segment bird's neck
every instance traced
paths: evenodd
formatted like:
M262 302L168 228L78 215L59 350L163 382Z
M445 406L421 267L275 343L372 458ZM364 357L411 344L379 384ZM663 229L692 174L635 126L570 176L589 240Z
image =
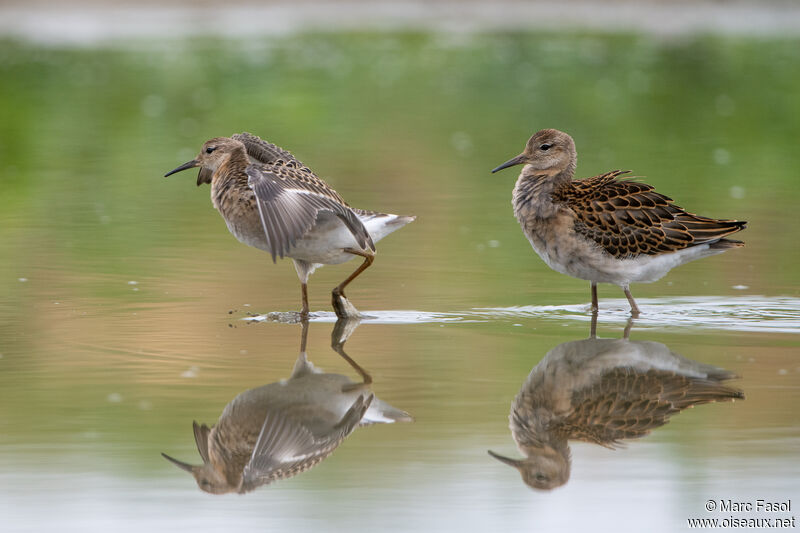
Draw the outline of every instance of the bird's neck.
M517 181L513 193L513 201L514 211L518 219L541 218L548 218L554 216L558 210L552 199L552 193L558 188L571 182L575 169L574 162L561 171L551 170L539 170L527 165L523 168Z
M216 209L224 209L226 204L225 198L229 198L228 193L231 189L237 189L246 191L249 189L246 169L249 163L246 153L235 151L214 171L211 183L211 198Z
M214 172L212 179L212 184L216 181L224 181L232 179L242 179L247 180L246 169L249 164L249 158L244 150L237 150L232 152L226 160L224 160Z

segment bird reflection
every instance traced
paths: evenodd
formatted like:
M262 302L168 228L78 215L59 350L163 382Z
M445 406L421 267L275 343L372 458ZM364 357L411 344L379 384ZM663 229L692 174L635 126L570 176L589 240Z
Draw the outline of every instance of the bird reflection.
M167 459L180 468L192 474L203 491L216 494L234 492L245 493L276 480L292 477L313 467L330 455L355 428L374 423L408 422L413 420L409 414L382 401L370 392L371 376L344 352L344 344L358 325L358 320L341 320L337 321L332 334L332 348L347 361L360 376L361 382L355 382L343 375L323 372L308 360L306 350L309 321L303 321L300 352L290 378L246 391L235 397L224 409L216 425L209 427L205 424L193 423L195 442L204 464L192 465L162 454Z
M744 399L744 392L723 383L738 376L726 370L687 359L673 352L665 344L649 341L633 341L628 338L631 322L626 328L622 339L595 338L596 322L592 323L591 338L561 344L552 349L532 370L512 404L509 425L518 448L526 457L514 460L489 451L493 457L518 469L525 483L535 489L550 490L565 484L570 476L571 467L570 440L586 441L612 449L622 447L622 440L642 437L668 422L670 417L686 408L705 403Z

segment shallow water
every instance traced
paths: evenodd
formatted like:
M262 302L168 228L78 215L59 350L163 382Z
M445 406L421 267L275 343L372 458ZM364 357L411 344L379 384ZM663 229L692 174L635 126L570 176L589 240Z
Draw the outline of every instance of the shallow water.
M435 33L361 34L337 33L248 41L168 41L121 43L102 48L58 49L7 41L0 44L0 149L4 206L0 218L0 515L10 531L200 530L406 530L481 531L501 529L671 531L686 528L686 518L727 518L731 513L705 511L708 499L798 501L800 434L800 314L797 188L800 43L795 40L706 37L667 42L636 35L532 34L439 35ZM485 453L517 454L508 426L509 406L530 372L549 350L589 336L589 284L551 272L533 253L512 216L509 202L514 172L492 175L487 171L520 151L531 131L556 126L577 138L580 176L620 167L631 168L692 212L748 220L747 247L681 267L657 283L632 288L644 313L632 326L631 340L659 342L683 357L733 371L746 400L698 406L618 451L583 443L572 444L572 475L566 485L551 492L533 492L514 471ZM308 472L247 494L216 497L201 492L192 478L160 457L161 451L187 462L199 463L191 422L214 423L227 403L242 391L289 377L298 352L301 326L265 320L271 312L283 318L299 307L299 289L292 266L235 242L191 175L160 176L193 156L206 138L244 130L262 135L291 150L330 182L354 206L417 215L419 220L381 241L375 264L347 290L352 301L368 316L347 341L347 353L373 375L376 395L413 415L416 422L359 428L327 459ZM330 290L356 266L325 267L312 277L309 359L327 371L356 376L331 346ZM600 286L599 337L621 337L627 322L626 302L616 287ZM736 517L793 517L793 513L733 513Z

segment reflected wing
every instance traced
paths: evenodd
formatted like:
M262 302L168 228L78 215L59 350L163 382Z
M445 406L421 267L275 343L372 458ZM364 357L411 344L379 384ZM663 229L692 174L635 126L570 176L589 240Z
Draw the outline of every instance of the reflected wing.
M634 257L641 254L650 255L673 252L691 246L706 243L713 243L728 235L744 229L746 222L733 220L718 220L699 216L689 213L672 203L672 199L656 192L652 186L634 181L617 179L628 172L618 170L594 177L570 182L553 192L554 200L565 204L572 209L576 216L575 231L594 241L616 258Z
M361 249L375 249L372 240L363 224L355 213L328 185L312 174L308 173L294 165L273 165L269 166L249 165L246 170L248 177L248 184L254 191L269 250L275 262L277 257L283 258L294 245L301 238L312 228L319 213L326 211L339 217L352 234Z
M245 132L232 135L232 138L241 142L245 145L248 155L255 160L263 164L274 164L279 161L287 162L294 161L302 167L305 166L289 152L252 134Z
M210 432L210 428L205 424L200 425L195 421L193 421L193 428L196 445L199 453L202 459L205 464L209 463L208 443L208 439Z
M314 436L309 429L283 412L273 410L268 412L249 462L244 468L240 492L246 492L275 480L288 478L303 472L318 464L335 450L345 437L355 429L366 411L372 399L372 394L367 396L360 395L338 424L332 427L330 435Z
M667 423L671 416L690 406L717 401L725 401L745 397L740 390L724 385L718 381L692 378L678 374L659 370L640 372L630 368L615 368L602 376L599 381L590 386L574 392L571 400L573 411L557 428L565 438L588 441L611 448L619 447L622 439L638 438Z

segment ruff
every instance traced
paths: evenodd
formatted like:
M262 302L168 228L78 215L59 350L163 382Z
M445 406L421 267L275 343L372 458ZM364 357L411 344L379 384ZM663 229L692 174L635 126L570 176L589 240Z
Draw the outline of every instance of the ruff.
M274 263L279 258L292 257L301 284L302 294L302 316L307 317L309 312L307 286L309 276L321 265L343 263L359 256L365 261L332 291L332 302L338 317L356 317L359 313L345 297L344 288L373 263L375 252L375 243L387 235L414 220L415 216L401 216L351 208L337 192L287 151L248 133L241 133L228 138L215 138L206 142L197 158L169 172L166 176L189 168L200 167L197 184L211 183L211 201L222 216L229 230L239 241L270 253Z
M558 272L591 281L592 311L598 311L597 283L613 283L622 288L631 306L631 314L636 318L640 311L629 289L631 282L655 282L675 267L690 261L743 246L743 242L724 238L745 228L745 221L709 218L695 215L674 204L672 199L655 191L652 186L620 177L628 172L617 170L593 177L579 180L573 179L577 161L577 155L573 139L568 134L547 128L538 132L530 138L523 153L494 169L493 173L508 167L520 164L524 165L514 188L512 203L515 215L533 248L549 267Z

